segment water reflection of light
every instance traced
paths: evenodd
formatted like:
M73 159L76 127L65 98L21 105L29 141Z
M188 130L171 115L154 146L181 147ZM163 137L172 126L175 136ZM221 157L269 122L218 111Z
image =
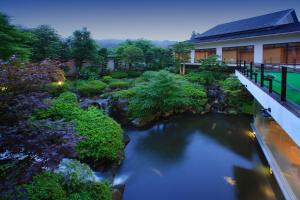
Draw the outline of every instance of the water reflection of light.
M113 181L113 186L120 185L120 184L124 184L128 179L131 175L132 174L127 173L129 174L124 174L116 176Z
M152 171L156 174L161 177L163 177L163 175L161 171L156 168L151 168Z
M254 139L256 136L255 132L251 131L248 131L247 130L246 135L252 139Z
M231 177L227 176L225 176L224 179L228 184L233 186L236 185L236 181Z

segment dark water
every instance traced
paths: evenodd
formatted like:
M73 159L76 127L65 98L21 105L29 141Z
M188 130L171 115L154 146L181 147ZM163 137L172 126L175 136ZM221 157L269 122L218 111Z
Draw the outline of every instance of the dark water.
M268 167L264 165L255 141L247 134L250 129L251 118L244 116L230 116L214 114L200 116L184 116L173 118L166 122L159 123L145 130L130 129L126 130L132 140L126 148L126 158L120 170L117 182L125 181L125 191L123 200L163 200L170 199L174 200L197 199L211 200L226 199L248 199L255 200L282 199L274 179L272 175L270 175Z

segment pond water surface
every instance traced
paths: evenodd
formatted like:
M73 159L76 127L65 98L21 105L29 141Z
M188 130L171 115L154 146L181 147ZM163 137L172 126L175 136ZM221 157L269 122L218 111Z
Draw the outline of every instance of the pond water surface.
M158 123L149 128L141 130L128 128L126 131L131 140L126 149L126 158L120 169L116 181L125 182L125 190L123 199L128 200L163 200L170 199L174 200L193 199L203 199L207 200L214 199L249 199L254 200L283 199L274 178L270 173L269 168L264 164L263 159L255 141L249 135L251 118L243 115L232 116L217 114L208 114L201 116L181 116L175 117L167 121Z

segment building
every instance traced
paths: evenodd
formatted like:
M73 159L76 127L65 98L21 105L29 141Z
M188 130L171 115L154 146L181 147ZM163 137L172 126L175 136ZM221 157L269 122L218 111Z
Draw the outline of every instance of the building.
M262 63L274 66L279 65L295 66L300 67L300 24L294 9L290 9L241 20L218 25L201 34L196 34L190 41L195 44L195 48L191 53L191 63L197 63L200 59L205 58L211 55L218 55L223 61L229 65L236 65L240 60L242 61L257 63Z

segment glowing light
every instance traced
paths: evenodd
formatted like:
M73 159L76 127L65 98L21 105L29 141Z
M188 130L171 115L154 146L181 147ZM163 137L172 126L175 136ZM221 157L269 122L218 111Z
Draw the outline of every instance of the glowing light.
M58 85L60 86L64 83L62 81L58 81L57 84Z
M0 87L0 91L3 92L5 92L7 89L7 87Z
M257 136L256 135L255 132L249 131L247 131L246 134L247 136L253 139Z

